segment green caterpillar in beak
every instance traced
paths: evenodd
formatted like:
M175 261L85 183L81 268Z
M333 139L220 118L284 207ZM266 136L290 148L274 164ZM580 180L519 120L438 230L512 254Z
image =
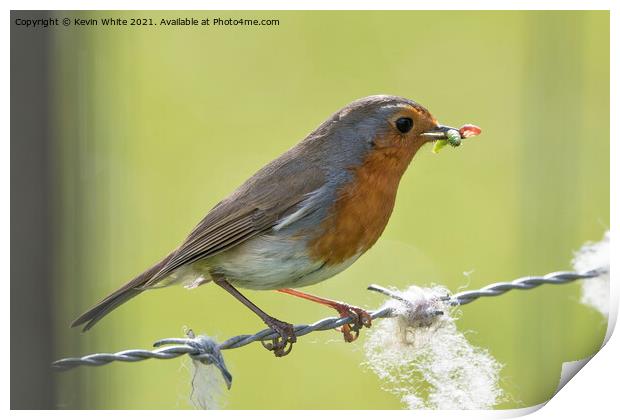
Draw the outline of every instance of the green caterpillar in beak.
M448 144L453 147L457 147L461 145L463 139L479 135L481 133L481 129L479 127L469 124L467 124L462 126L459 130L451 129L446 132L446 139L439 140L435 142L432 152L437 153Z

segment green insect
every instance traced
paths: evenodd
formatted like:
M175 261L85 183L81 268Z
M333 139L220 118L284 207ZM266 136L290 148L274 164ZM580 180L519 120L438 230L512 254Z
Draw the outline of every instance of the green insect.
M447 139L441 140L436 141L433 149L433 153L437 153L448 144L453 147L457 147L461 145L462 139L461 134L456 129L451 129L446 132Z

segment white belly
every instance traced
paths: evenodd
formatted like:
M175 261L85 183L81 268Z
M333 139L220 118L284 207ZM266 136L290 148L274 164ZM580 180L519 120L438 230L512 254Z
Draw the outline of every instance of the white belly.
M281 236L263 235L208 259L194 263L188 270L177 273L176 277L183 282L191 284L196 278L202 278L202 281L194 282L195 286L210 280L210 272L221 274L233 285L248 289L267 290L283 288L294 288L307 286L320 282L337 274L350 266L360 255L356 255L343 263L327 266L321 261L312 261L307 257L305 242L298 240L286 239Z

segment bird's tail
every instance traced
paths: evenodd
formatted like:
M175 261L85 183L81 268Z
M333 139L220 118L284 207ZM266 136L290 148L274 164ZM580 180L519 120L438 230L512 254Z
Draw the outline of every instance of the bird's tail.
M71 323L71 327L75 327L84 324L83 331L87 331L93 326L102 318L117 307L139 294L144 290L142 286L161 270L174 254L173 252L158 263L136 277L102 300Z

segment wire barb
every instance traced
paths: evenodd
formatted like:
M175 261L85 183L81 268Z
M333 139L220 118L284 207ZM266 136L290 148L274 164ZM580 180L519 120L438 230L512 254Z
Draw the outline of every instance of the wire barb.
M207 336L194 336L193 332L189 329L187 338L168 338L159 340L153 344L157 349L152 351L139 349L127 350L115 353L98 353L80 357L73 357L61 359L52 363L52 368L63 371L80 366L101 366L115 361L136 362L151 359L160 359L167 360L186 355L205 364L212 364L220 370L228 388L230 388L232 381L232 376L225 365L221 350L235 349L255 342L273 339L279 336L272 329L268 328L251 335L238 335L218 344ZM523 277L510 282L504 282L494 283L477 290L460 292L451 296L437 296L438 300L446 301L450 306L457 306L470 303L481 297L489 297L498 296L512 290L529 290L544 284L563 284L577 280L595 278L608 270L598 269L580 273L576 272L555 272L539 277L533 276ZM353 321L351 316L339 318L335 317L329 317L310 324L295 325L294 329L296 336L300 337L316 331L324 331L334 329ZM369 285L368 290L379 292L392 298L408 304L413 304L396 292L377 285ZM389 318L397 316L393 308L387 306L369 313L372 320L379 318ZM443 315L443 311L435 311L431 316L438 316Z

